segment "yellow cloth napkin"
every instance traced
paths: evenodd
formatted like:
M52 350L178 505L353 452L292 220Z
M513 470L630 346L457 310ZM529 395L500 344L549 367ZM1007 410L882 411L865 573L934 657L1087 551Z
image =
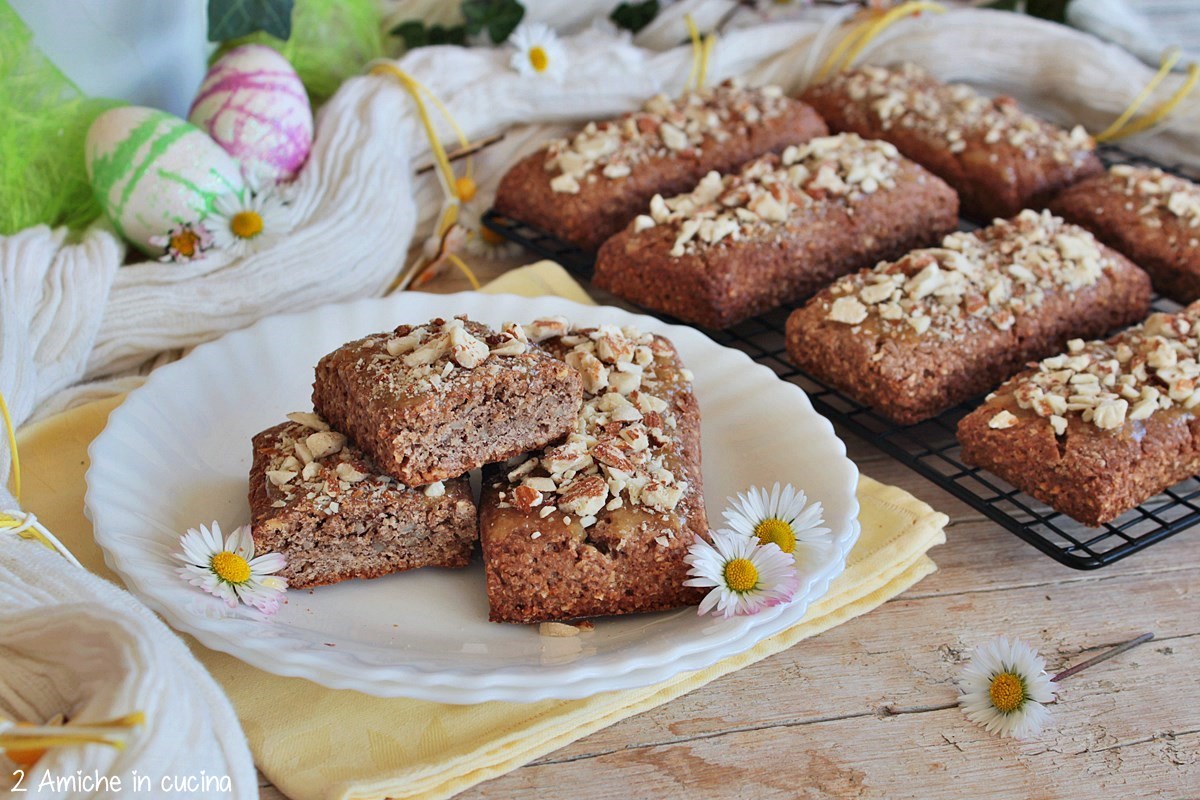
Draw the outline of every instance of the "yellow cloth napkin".
M494 702L462 707L407 699L382 699L346 690L330 690L301 679L276 677L190 641L193 651L227 692L241 720L259 768L293 800L409 798L443 798L515 768L608 725L661 704L872 609L900 593L937 568L924 552L943 541L947 518L898 488L885 486L863 476L858 490L862 536L850 555L846 570L799 624L705 670L682 674L654 686L600 694L586 699L521 704ZM117 581L105 566L82 509L88 446L122 398L112 398L83 406L23 429L19 436L25 479L25 503L89 569ZM554 293L587 303L587 295L556 265L544 263L514 271L488 287L492 291L532 295Z

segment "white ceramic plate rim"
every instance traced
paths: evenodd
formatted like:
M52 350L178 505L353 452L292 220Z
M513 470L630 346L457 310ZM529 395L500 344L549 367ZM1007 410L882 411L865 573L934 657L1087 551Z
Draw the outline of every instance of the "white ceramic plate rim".
M328 306L297 314L275 316L196 348L186 358L158 369L111 414L106 430L91 444L85 504L107 563L134 593L177 629L191 634L209 648L225 652L272 673L305 678L333 688L347 688L382 696L407 696L452 703L471 703L493 700L529 702L548 698L573 699L604 691L648 685L744 651L766 638L800 621L811 603L825 594L831 581L844 570L846 558L858 535L857 471L829 422L815 412L801 388L779 380L767 367L755 363L742 352L718 345L696 330L609 307L579 305L559 298L524 298L468 292L455 295L406 294ZM160 393L170 394L186 377L192 365L219 356L222 350L257 340L277 341L271 331L285 331L311 320L333 319L354 328L352 321L386 313L393 319L426 318L452 310L489 321L495 307L516 307L505 318L526 319L560 313L573 319L610 321L622 325L630 324L668 336L683 350L715 348L738 359L737 378L749 386L787 394L797 421L813 427L813 444L819 446L823 472L839 471L840 498L825 497L844 509L837 519L826 517L835 543L791 603L748 617L734 618L706 628L703 636L669 650L626 657L616 666L605 660L590 665L586 659L563 665L498 667L489 671L426 669L418 663L371 664L357 661L348 650L306 651L274 647L276 640L254 636L259 620L224 617L211 618L184 610L180 598L193 599L196 591L174 577L163 581L163 561L137 545L146 531L128 533L130 513L111 474L110 452L121 452L114 440L118 432L140 420ZM720 509L709 507L710 525L720 523ZM694 371L705 369L703 363L690 363Z

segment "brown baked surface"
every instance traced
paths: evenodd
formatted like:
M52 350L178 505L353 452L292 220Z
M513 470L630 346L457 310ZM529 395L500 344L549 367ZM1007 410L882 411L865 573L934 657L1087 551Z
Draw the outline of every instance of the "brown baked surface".
M1103 167L1094 152L1095 143L1080 126L1069 132L1026 114L1011 97L987 98L964 84L945 84L912 63L890 68L865 66L839 73L805 90L801 98L816 108L834 131L853 131L867 138L884 139L894 144L901 152L943 179L959 193L963 215L983 221L1013 216L1025 208L1041 209L1056 191L1076 181L1102 172Z
M407 488L380 472L372 460L312 414L295 415L306 422L285 422L253 436L253 464L250 472L249 493L253 537L257 551L281 553L288 563L280 573L295 588L315 587L355 578L371 578L423 566L464 567L469 563L477 536L476 510L467 478L450 481L429 491ZM311 455L324 447L338 448L315 459ZM300 449L296 443L312 442Z
M1200 404L1200 390L1195 389L1200 348L1200 305L1194 304L1179 314L1153 314L1144 325L1125 331L1104 342L1073 342L1068 351L1014 377L990 396L985 404L961 420L957 432L965 462L986 468L1028 494L1086 525L1096 526L1113 519L1178 482L1200 472L1200 422L1193 410ZM1102 392L1083 396L1077 388L1082 375L1096 375ZM1109 375L1114 379L1111 387L1104 382Z
M1180 302L1188 303L1200 298L1200 185L1154 168L1116 165L1106 173L1067 188L1051 202L1050 207L1055 213L1090 230L1102 241L1121 252L1149 273L1157 291Z
M514 165L500 182L493 206L498 213L531 224L583 249L594 250L644 210L654 194L674 195L690 190L709 170L728 171L761 154L774 152L829 132L820 117L808 105L784 96L777 87L747 88L732 81L673 99L660 95L648 101L643 109L606 122L592 123L569 140L556 140Z
M1030 361L1060 351L1069 338L1101 336L1145 317L1150 305L1150 279L1123 256L1097 242L1090 233L1043 212L1025 211L1018 217L972 233L956 233L944 238L942 247L916 251L893 263L885 263L840 280L791 314L787 324L787 352L796 365L902 425L919 422L995 387Z
M542 447L565 434L575 422L582 392L579 377L562 363L512 334L519 326L509 326L500 334L472 321L438 319L418 327L402 325L390 333L376 334L347 344L322 359L316 367L313 406L336 430L343 431L387 473L410 487L461 476L472 469Z
M943 181L897 153L892 145L845 134L820 138L750 162L737 173L723 177L711 172L693 192L666 200L652 199L650 214L639 217L600 248L593 283L631 302L710 328L724 328L780 305L808 297L840 276L932 243L958 227L958 197Z
M708 536L700 464L700 415L689 377L667 339L609 327L547 340L547 348L579 367L589 391L574 431L567 440L518 464L489 469L484 479L480 518L481 541L492 621L525 623L660 610L700 603L704 590L682 586L689 570L683 559L696 535ZM616 360L631 357L644 362L641 380L606 385L599 366L617 375ZM579 354L590 346L596 346L588 358Z

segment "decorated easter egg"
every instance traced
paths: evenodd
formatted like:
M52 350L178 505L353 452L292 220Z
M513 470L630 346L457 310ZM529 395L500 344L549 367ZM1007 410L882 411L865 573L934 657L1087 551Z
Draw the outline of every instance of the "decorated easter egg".
M211 213L221 196L243 192L244 184L238 164L202 130L168 113L151 108L130 106L112 109L101 114L90 127L85 144L86 164L93 191L107 217L124 237L148 255L162 256L164 247L150 240L167 236L185 225L195 225Z
M311 149L313 134L313 119L310 104L302 82L289 62L275 50L263 45L250 44L234 48L217 59L210 68L189 113L189 121L207 131L214 140L241 162L245 173L265 183L290 180L303 165Z

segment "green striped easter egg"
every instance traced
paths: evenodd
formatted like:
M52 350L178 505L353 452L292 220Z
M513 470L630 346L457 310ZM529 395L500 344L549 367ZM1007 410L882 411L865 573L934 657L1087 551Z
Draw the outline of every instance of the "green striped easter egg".
M120 234L149 256L162 256L164 249L150 244L150 238L164 235L184 222L198 223L211 213L218 198L230 193L242 193L244 185L238 164L202 130L168 113L150 108L130 106L112 109L99 116L90 127L86 141L86 163L93 190L104 212Z

